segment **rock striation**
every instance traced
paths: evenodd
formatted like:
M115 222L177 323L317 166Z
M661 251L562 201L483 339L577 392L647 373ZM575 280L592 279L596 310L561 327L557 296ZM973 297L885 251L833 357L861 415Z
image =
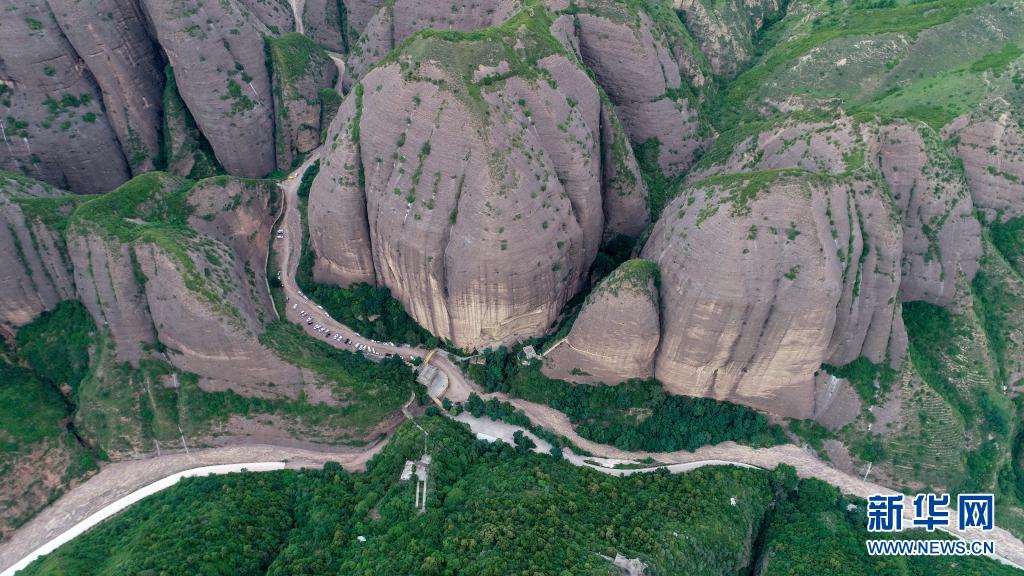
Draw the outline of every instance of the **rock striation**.
M899 284L901 233L883 186L869 180L842 179L796 170L778 170L708 178L684 188L665 210L643 250L643 257L657 263L661 272L661 336L654 373L671 392L731 400L789 417L808 418L822 409L815 401L815 375L823 362L843 364L863 355L880 362L886 357L897 307L896 296Z
M177 369L200 375L200 386L218 386L224 382L250 393L302 382L302 371L282 362L256 339L274 315L266 286L265 270L269 237L278 207L274 203L273 182L220 177L195 182L155 172L135 178L109 194L79 207L69 225L69 251L74 265L79 297L99 325L108 329L114 341L117 359L135 364L158 348Z
M3 141L0 146L0 169L20 172L62 188L81 193L91 193L112 189L130 176L129 164L121 148L111 117L103 111L102 94L94 76L82 63L79 55L63 33L45 0L4 0L0 5L4 16L0 21L0 113Z
M680 22L654 17L645 10L634 11L630 6L601 0L591 0L560 16L554 23L554 31L593 73L596 79L611 100L631 141L647 148L653 166L669 177L678 175L690 167L709 141L706 128L702 127L698 112L700 97L695 90L705 83L699 56L691 51Z
M523 7L521 0L461 0L440 11L437 5L416 0L395 0L383 5L372 17L353 46L351 56L348 62L348 81L359 79L375 64L414 33L427 28L460 31L471 31L501 24Z
M653 376L655 355L660 336L660 313L658 293L658 269L652 262L638 259L625 262L594 288L588 297L566 338L546 355L542 371L550 377L577 382L615 384L631 378L648 378Z
M679 0L677 7L685 16L685 24L699 45L702 53L706 56L714 74L732 78L754 55L754 37L767 21L778 17L784 4L778 0L771 0L711 2L704 0Z
M604 236L602 102L598 89L582 69L565 54L539 21L545 15L524 13L495 31L496 39L424 36L415 38L396 59L370 71L347 98L327 135L327 154L310 192L309 209L311 243L318 257L314 272L317 280L345 285L367 281L387 286L418 322L434 333L470 349L541 333L554 321L562 305L579 290ZM624 146L622 175L629 172L628 148ZM494 49L500 45L521 47L511 53Z
M903 232L903 263L900 295L904 301L922 300L941 305L949 304L955 296L957 275L964 274L969 281L976 273L981 252L980 225L974 217L973 203L964 177L934 131L922 123L895 122L884 124L861 122L842 115L823 119L785 119L775 122L754 124L749 135L737 138L734 146L712 152L688 179L693 182L710 175L735 173L751 170L795 168L835 175L861 173L863 177L882 177L890 192Z
M143 0L143 6L172 67L179 93L222 166L231 174L247 177L260 177L275 169L273 98L268 70L265 61L264 38L271 33L254 14L236 0L201 0L189 6L161 0Z
M988 105L973 115L960 117L945 128L944 132L956 139L956 154L961 160L974 204L990 214L1004 219L1024 215L1024 115L1007 105Z
M268 50L270 57L276 118L276 152L277 166L282 170L289 170L298 157L313 150L320 144L322 128L321 124L322 110L320 91L334 87L338 73L337 68L327 54L309 38L300 34L292 33L281 37L268 39Z
M359 0L351 0L347 2L340 0L305 0L302 10L303 32L314 41L328 50L341 53L347 52L351 26L352 34L357 34L373 12L382 3L378 0L366 2ZM347 3L351 8L346 8Z
M133 0L47 0L62 31L96 82L101 93L104 109L133 175L154 169L160 157L160 132L164 75L162 59L147 32L145 19L137 2Z
M60 301L74 298L75 291L70 261L65 247L62 228L79 198L36 181L8 173L0 173L0 267L4 272L0 277L0 327L9 332L29 323L45 311L53 309Z

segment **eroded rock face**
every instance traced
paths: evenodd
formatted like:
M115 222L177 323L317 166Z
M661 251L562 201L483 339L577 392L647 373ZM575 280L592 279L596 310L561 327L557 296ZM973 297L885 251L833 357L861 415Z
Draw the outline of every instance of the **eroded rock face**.
M62 32L45 0L4 0L0 5L4 17L0 21L0 113L3 124L3 140L0 144L0 169L22 172L56 186L80 193L93 193L112 189L128 179L130 171L111 119L103 110L101 93L95 78L83 64L78 53Z
M904 235L904 262L900 294L904 301L922 300L941 305L953 303L957 288L957 278L961 273L970 281L977 272L981 255L980 224L975 217L972 200L962 173L946 152L937 135L927 127L900 123L880 127L877 160L900 212Z
M509 71L510 63L496 61L487 44L479 42L466 46L435 38L419 39L409 53L434 55L422 60L406 58L370 72L342 107L327 137L329 150L311 192L309 206L311 240L318 257L318 278L343 283L372 280L388 287L422 326L460 346L477 347L543 332L556 317L563 303L577 291L602 240L604 211L601 193L601 103L596 87L576 65L557 52L533 62L515 63L552 79L548 83L512 75L474 94L462 79ZM474 70L452 70L454 50L480 50L465 59ZM536 39L528 34L507 40L531 48Z
M350 32L344 28L346 21L352 29L358 33L372 14L382 2L377 0L366 2L359 0L352 0L343 4L340 0L305 0L302 15L304 33L316 42L328 50L335 52L345 52L347 48L347 40ZM353 13L347 8L343 18L342 7L346 4L352 5Z
M577 382L615 384L631 378L648 378L654 375L654 359L660 336L660 317L656 265L646 260L631 260L622 264L592 291L564 342L547 354L543 368L544 373L551 377Z
M957 154L963 163L963 169L967 179L974 204L993 215L1009 218L1024 215L1024 128L1021 114L1010 109L998 109L976 117L960 117L945 129L957 138Z
M133 174L151 170L160 154L159 138L162 109L163 65L157 49L147 32L145 21L137 2L130 0L47 0L61 29L94 78L101 90L103 105Z
M605 236L621 235L636 238L650 225L650 214L648 192L632 149L613 107L609 102L603 102L601 109L602 147L601 156L603 164L603 192L605 227Z
M868 180L823 178L806 172L775 171L713 178L686 188L665 210L643 250L643 257L658 263L661 273L662 332L654 373L671 392L732 400L785 416L808 418L821 410L815 399L815 374L823 362L842 364L863 354L879 362L885 357L893 321L900 268L901 235L882 188Z
M710 175L736 173L750 170L792 168L831 174L860 174L865 178L884 178L892 196L903 232L903 255L901 297L904 301L922 300L941 305L950 303L956 291L956 276L962 273L970 280L977 271L980 254L980 226L973 214L973 207L966 183L934 132L925 125L900 122L881 125L859 122L843 115L816 122L791 120L765 126L737 143L731 153L709 165L699 167L689 179L693 182Z
M166 81L164 86L163 103L163 151L167 172L173 175L192 178L206 178L222 171L209 144L198 128L193 117L179 94L172 70L168 67L165 72Z
M344 4L345 15L345 19L352 33L356 35L361 34L381 6L385 4L385 0L342 0ZM339 0L306 0L307 10L311 9L309 5L328 4Z
M75 292L70 263L61 233L53 225L57 219L66 218L74 206L70 193L56 189L36 181L0 172L0 267L4 272L0 277L0 326L11 332L19 327L29 323L45 311L53 309L60 301L74 297Z
M303 381L302 371L280 360L257 340L267 323L275 317L264 274L269 238L278 207L272 204L274 182L241 180L229 177L209 178L190 187L189 181L159 173L149 173L111 193L118 209L116 222L106 220L106 204L77 212L69 228L69 244L81 299L100 326L110 329L118 360L135 363L151 354L157 342L175 368L201 376L200 385L218 387L227 382L241 393L278 395ZM173 210L188 205L188 219ZM154 231L138 227L148 224L165 224ZM192 232L179 232L186 227Z
M349 78L353 80L360 78L375 64L415 32L428 28L461 31L472 31L502 23L523 6L520 0L462 0L443 7L435 3L412 0L396 0L383 6L371 18L354 46L348 64L350 72Z
M568 44L594 73L598 82L608 94L631 141L635 144L655 147L653 156L663 173L670 176L679 174L691 166L698 153L707 143L707 136L702 133L695 106L696 97L691 87L703 82L698 68L680 42L654 23L646 12L631 13L622 6L603 2L589 2L582 5L580 12L561 17L555 22L554 34Z
M263 24L275 35L284 34L295 30L295 20L293 12L287 0L240 0L242 5L252 11Z
M753 39L767 19L775 15L781 8L779 0L769 0L710 2L699 0L681 0L676 7L685 14L685 25L698 42L702 51L707 57L713 71L717 74L729 77L734 76L743 65L752 59L754 50Z
M276 116L276 154L278 169L289 170L297 157L314 149L320 144L322 108L319 96L320 90L333 87L338 73L337 68L325 52L305 36L293 33L280 38L268 39L268 47L273 68L273 80Z
M264 37L271 33L254 14L236 0L201 0L190 6L159 0L143 0L143 5L173 69L178 90L200 129L212 147L218 161L231 174L248 177L261 177L275 168L273 100L270 81L265 61Z

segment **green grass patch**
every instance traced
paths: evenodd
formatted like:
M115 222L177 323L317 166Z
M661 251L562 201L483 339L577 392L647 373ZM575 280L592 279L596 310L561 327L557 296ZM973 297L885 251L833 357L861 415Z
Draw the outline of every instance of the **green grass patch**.
M866 406L872 406L878 404L880 398L884 398L891 389L897 375L896 371L885 363L875 364L865 357L861 356L852 362L840 367L823 363L822 368L829 374L838 378L844 378L848 380Z

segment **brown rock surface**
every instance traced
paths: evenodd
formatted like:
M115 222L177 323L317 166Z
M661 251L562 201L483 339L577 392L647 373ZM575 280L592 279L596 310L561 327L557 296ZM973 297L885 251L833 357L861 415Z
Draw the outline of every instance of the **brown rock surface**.
M304 33L326 49L335 52L346 52L348 43L349 30L344 30L343 25L347 21L351 29L357 34L362 28L383 0L350 0L344 3L340 0L305 0L302 12L303 29ZM346 13L344 19L342 9L346 4L352 7L345 9Z
M901 297L904 301L923 300L942 305L950 303L956 290L956 276L962 272L970 280L976 272L980 255L980 226L973 215L973 206L963 177L933 131L925 125L897 122L883 125L859 122L844 116L818 121L787 120L762 126L751 136L740 140L730 153L713 153L689 178L692 182L709 175L768 169L793 168L832 174L860 174L867 178L884 178L898 211L903 234L903 255Z
M957 289L957 278L961 273L970 281L978 270L981 255L980 224L974 214L972 199L962 172L949 155L935 133L924 125L915 126L905 123L881 126L877 159L900 213L904 234L904 250L903 277L900 287L901 296L904 301L922 300L941 305L953 302Z
M133 174L152 170L160 155L159 139L162 108L161 103L164 78L163 65L157 49L147 32L145 21L137 2L132 0L47 0L63 32L94 78L102 94L103 105L109 121L116 134Z
M3 130L0 146L0 169L24 173L59 187L81 194L111 190L129 178L129 168L108 115L102 109L102 95L94 77L83 64L79 56L62 32L45 0L3 0L0 4L3 17L0 21L0 113Z
M655 352L658 346L660 334L659 305L657 282L657 268L653 263L643 260L630 260L618 267L591 292L565 340L546 355L543 372L551 377L577 382L615 384L630 378L647 378L653 376Z
M406 58L371 71L343 106L328 135L329 150L311 192L309 204L311 238L318 255L318 277L346 283L371 279L388 287L416 320L433 332L462 346L475 347L544 332L555 318L563 303L577 291L604 234L601 194L600 101L596 87L580 69L557 52L537 60L510 63L492 51L488 42L454 42L430 37L413 43ZM521 44L527 54L551 47L518 27L507 44ZM481 80L507 66L522 72L489 84L476 95L463 79ZM551 81L527 81L523 74L539 74Z
M957 154L963 163L963 167L974 203L979 208L1000 214L1004 219L1024 215L1024 127L1021 122L1024 115L1011 109L998 109L988 113L958 119L946 128L957 137Z
M275 135L277 166L284 171L290 169L297 158L319 146L321 134L321 102L319 96L320 90L334 87L338 72L337 67L323 50L304 35L292 33L279 38L268 39L268 48L272 65L272 76L276 117Z
M302 372L278 359L257 340L265 325L275 317L264 273L271 230L277 211L273 182L217 177L195 183L159 173L151 173L132 180L123 187L77 212L69 230L69 245L79 285L79 296L99 324L110 329L118 359L137 363L158 341L169 360L178 369L199 375L202 381L229 381L240 393L257 394L266 388L283 387L271 393L275 396L304 381ZM114 220L105 216L113 208Z
M623 235L637 238L650 224L650 211L648 203L648 192L642 177L632 148L612 105L608 102L603 102L601 109L601 138L603 170L602 183L606 236Z
M665 175L677 175L691 166L697 154L706 144L706 136L702 135L694 104L695 100L690 84L694 82L695 67L683 58L690 57L680 46L680 42L654 23L646 12L630 13L626 8L601 2L585 3L584 10L575 15L572 29L576 34L569 44L577 49L582 60L593 72L613 103L632 142L639 145L655 139L659 144L657 162ZM556 21L556 35L566 36L568 28L564 21Z
M273 34L278 35L292 32L295 28L295 19L290 5L287 0L240 0L241 4L253 12L256 16Z
M900 235L882 188L867 180L823 178L806 172L776 171L713 178L687 187L664 211L642 253L661 267L662 336L654 373L672 392L732 400L785 416L808 418L823 409L815 403L815 374L823 362L840 364L864 354L879 362L885 355L893 320L899 273Z
M502 23L523 6L521 0L461 0L442 7L438 4L416 0L395 0L382 6L369 21L359 38L354 44L348 66L351 72L346 80L358 80L375 64L415 32L428 28L462 31L472 31Z
M39 314L56 306L57 302L74 297L74 287L70 263L58 222L66 217L73 208L75 199L68 193L26 178L0 172L0 267L4 272L0 277L0 327L11 331L34 320Z
M778 0L731 0L723 2L709 2L705 0L679 0L676 7L685 14L685 24L698 42L703 53L707 57L713 71L717 74L729 77L734 76L741 67L752 59L754 52L753 40L756 33L760 30L766 19L772 17L780 10L781 4Z
M172 67L179 92L200 129L212 147L218 161L231 174L248 177L260 177L275 169L273 105L270 80L265 61L264 38L270 31L248 9L236 0L202 0L189 7L160 0L143 0L143 5Z

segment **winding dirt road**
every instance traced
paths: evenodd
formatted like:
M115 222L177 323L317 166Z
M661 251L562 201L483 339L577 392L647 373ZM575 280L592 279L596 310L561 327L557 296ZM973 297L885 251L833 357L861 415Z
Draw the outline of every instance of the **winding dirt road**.
M347 452L255 445L194 450L187 454L173 454L106 465L100 473L63 496L20 529L0 550L0 569L8 568L35 550L74 528L93 514L121 498L163 478L200 466L257 462L287 462L288 467L319 466L328 461L337 461L347 469L358 470L385 444L381 442L369 448ZM440 350L431 357L430 363L448 375L449 384L444 397L456 402L466 401L471 393L508 401L527 415L532 423L570 440L577 446L598 456L585 458L566 450L566 459L573 464L620 476L650 471L657 468L616 469L619 464L635 465L648 457L674 473L710 465L731 465L771 469L780 464L792 465L801 477L814 477L830 483L845 493L863 498L876 494L897 494L892 490L835 469L812 454L794 445L756 449L729 442L701 448L693 452L648 453L626 451L593 442L579 436L565 415L549 407L499 394L488 394L463 374ZM308 334L338 348L349 349L354 347L326 337L305 323L308 316L328 330L382 352L422 358L428 351L418 347L385 345L363 337L332 318L301 294L295 280L295 273L300 256L302 229L297 190L304 170L320 156L318 149L281 184L285 203L281 226L285 238L275 241L282 284L287 297L286 318L304 328ZM946 531L965 540L995 540L998 560L1024 569L1024 543L1005 530L998 528L987 533ZM466 422L479 437L509 439L518 427L464 415L457 419ZM904 507L908 521L913 508L907 497ZM534 436L539 448L548 445ZM953 509L951 523L955 527L956 515Z

